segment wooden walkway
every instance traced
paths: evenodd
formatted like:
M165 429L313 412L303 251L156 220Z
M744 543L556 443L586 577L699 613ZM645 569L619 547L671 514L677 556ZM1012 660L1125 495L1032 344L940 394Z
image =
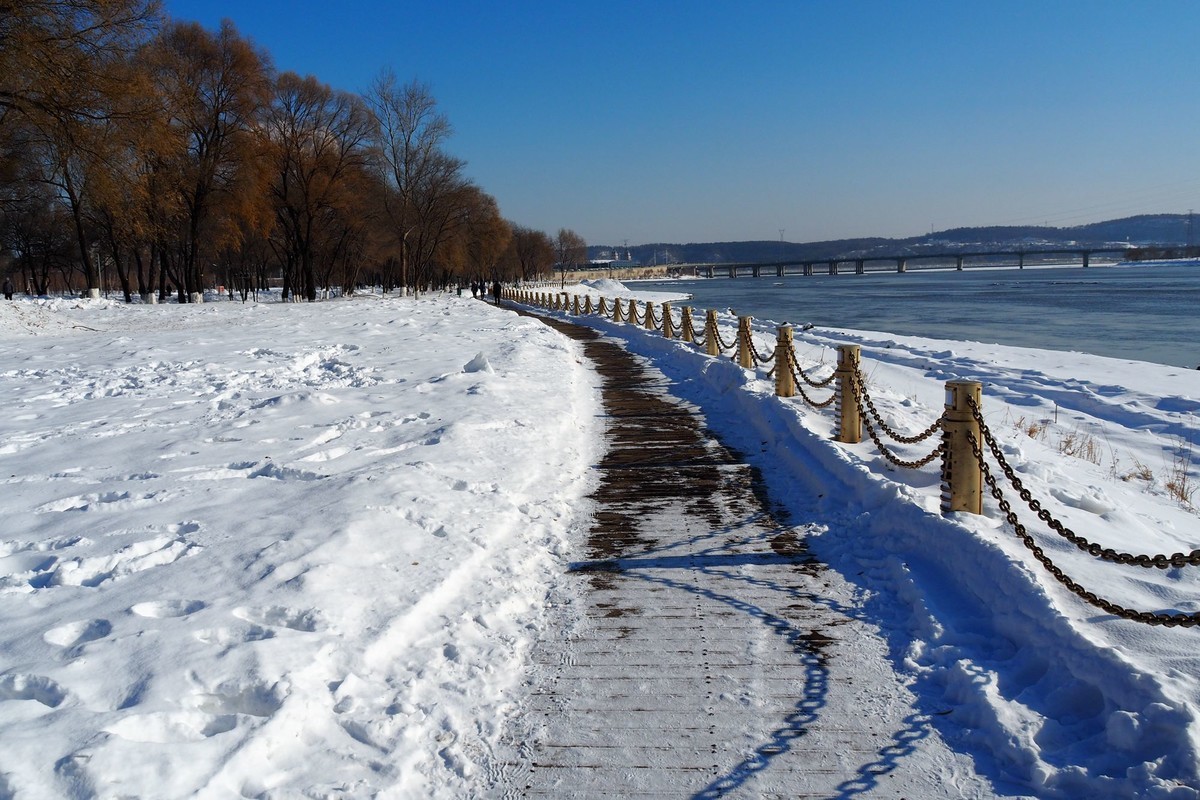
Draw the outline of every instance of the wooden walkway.
M670 797L989 797L987 786L952 752L938 756L958 779L950 786L907 758L931 736L931 725L911 706L912 695L899 683L874 628L857 618L853 589L807 554L804 527L792 527L766 500L754 472L706 431L701 414L670 394L663 375L590 329L546 319L546 323L579 340L602 377L609 449L600 464L593 522L572 569L571 597L558 598L560 635L538 642L525 710L512 731L500 795L511 798Z

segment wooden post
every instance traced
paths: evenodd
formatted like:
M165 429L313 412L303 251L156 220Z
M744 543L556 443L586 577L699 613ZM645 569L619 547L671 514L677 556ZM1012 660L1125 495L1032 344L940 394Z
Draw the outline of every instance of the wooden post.
M577 294L573 296L572 313L575 317L580 315L580 299Z
M664 338L673 339L675 335L673 320L671 314L671 307L669 302L664 302L660 304L663 321L663 332Z
M653 309L654 305L651 301L646 301L644 307L645 317L643 325L644 329L655 329Z
M636 301L634 298L630 298L628 304L628 311L627 318L630 323L635 323L637 318L637 310Z
M681 306L681 320L682 338L684 342L693 343L695 339L694 335L694 331L692 323L692 308L689 306Z
M598 314L603 317L607 316L608 312L606 306L606 301L603 296L599 298L598 305Z
M982 384L974 381L947 381L945 409L943 417L943 440L945 445L942 472L942 512L946 513L962 511L975 514L982 514L982 470L969 441L968 434L973 435L982 451L982 437L978 423L970 407L972 400L977 408L981 400Z
M705 334L705 345L706 353L711 356L716 356L720 354L720 348L717 335L717 322L715 310L710 309L706 311Z
M837 388L839 412L839 425L837 441L845 443L857 443L862 441L862 427L853 385L859 371L860 345L838 345L838 363L835 383Z
M795 382L792 371L793 328L785 325L778 328L775 356L775 392L778 397L793 397L796 392Z
M750 328L751 317L747 316L739 317L738 334L737 361L740 366L746 369L752 369L754 366L751 349L751 326Z
M619 299L614 299L613 304L613 322L622 322L622 306Z

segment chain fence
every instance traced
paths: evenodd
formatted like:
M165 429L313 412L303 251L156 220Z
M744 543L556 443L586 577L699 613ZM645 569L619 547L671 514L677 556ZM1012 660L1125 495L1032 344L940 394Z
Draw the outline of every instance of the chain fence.
M952 476L947 461L950 434L946 412L918 434L906 435L894 429L878 410L856 361L847 370L840 367L824 379L814 380L802 369L793 343L783 350L781 342L766 356L755 345L748 317L741 318L734 342L725 341L712 313L706 319L702 337L698 337L691 307L682 307L678 329L685 341L702 348L709 334L722 352L744 345L755 368L774 362L766 375L777 377L785 367L790 373L796 392L804 403L819 410L838 404L840 420L852 411L876 449L890 463L905 469L921 469L942 457L943 489ZM1112 564L1161 569L1200 566L1200 548L1187 553L1157 554L1133 554L1106 547L1079 535L1051 514L1031 493L1008 462L997 439L985 421L979 404L968 396L967 407L980 435L967 431L965 435L984 486L995 501L1009 526L1033 557L1063 586L1087 603L1119 618L1155 626L1186 627L1200 626L1200 613L1164 613L1133 610L1101 597L1074 581L1047 555L1020 520L987 461L986 454L990 454L1017 495L1044 524L1083 553ZM625 321L664 332L673 328L669 307L664 307L661 315L655 313L650 303L640 315L634 301L630 301L627 314L623 315L619 299L612 302L610 311L603 296L593 308L590 296L582 308L618 322ZM943 438L932 452L920 458L910 460L898 456L884 437L895 443L911 446L925 441L941 432ZM525 303L553 307L556 303L547 296L526 292L517 298ZM826 388L833 385L833 393L823 401L813 400L803 387ZM571 308L565 301L561 308Z

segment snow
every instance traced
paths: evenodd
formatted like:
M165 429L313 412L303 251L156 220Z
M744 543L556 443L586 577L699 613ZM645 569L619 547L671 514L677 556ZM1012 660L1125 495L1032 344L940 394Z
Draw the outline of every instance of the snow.
M363 296L313 304L122 305L102 300L21 300L0 307L0 718L0 797L456 797L487 793L497 776L506 723L520 717L527 654L548 629L548 603L570 601L565 572L587 527L592 473L602 447L598 382L576 346L537 322L468 298L438 295L418 299ZM832 415L774 396L769 379L647 331L592 318L590 323L655 361L681 397L704 408L709 426L761 468L774 496L804 525L814 551L859 591L860 613L883 631L896 682L909 686L944 742L973 759L977 770L1029 796L1200 797L1200 632L1125 622L1083 603L1037 565L989 498L983 515L941 514L937 464L916 471L892 469L870 444L834 444ZM947 379L981 380L985 418L1021 479L1058 520L1090 540L1131 553L1188 553L1200 546L1197 513L1167 490L1169 480L1200 480L1188 457L1199 430L1200 372L1078 354L820 328L795 333L802 367L821 378L833 367L838 343L860 344L868 389L884 419L903 433L919 433L940 413ZM1054 535L1008 490L1018 515L1050 557L1080 584L1121 605L1150 611L1200 612L1196 567L1146 569L1097 561ZM773 348L774 325L755 321L758 350ZM602 280L587 291L625 298L638 293ZM896 447L905 458L923 455L928 444Z

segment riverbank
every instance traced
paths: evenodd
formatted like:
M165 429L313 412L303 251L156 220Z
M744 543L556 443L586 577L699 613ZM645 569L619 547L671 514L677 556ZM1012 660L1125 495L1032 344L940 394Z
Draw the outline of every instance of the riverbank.
M578 559L603 426L596 376L583 366L578 347L535 322L469 299L437 294L417 300L365 297L310 304L127 306L99 300L0 303L0 386L9 403L0 424L0 642L0 793L69 796L105 791L159 797L338 793L343 796L460 797L494 785L502 726L528 709L521 684L534 643L551 635L547 604L575 603L562 575ZM1198 631L1147 627L1109 617L1074 597L1032 562L991 501L980 517L941 517L936 470L896 473L867 447L833 445L828 417L773 397L768 380L633 327L608 323L602 329L660 366L683 400L703 409L708 426L761 470L773 500L806 521L807 543L853 588L850 612L880 628L891 660L917 698L911 712L1010 796L1197 797L1200 690ZM797 334L805 369L828 369L837 342L860 343L873 398L893 427L918 431L940 412L944 379L983 379L985 413L1011 463L1056 516L1091 539L1129 551L1191 552L1200 518L1166 488L1171 477L1200 478L1179 456L1199 437L1200 377L1195 371L1058 352L820 329ZM1136 608L1183 613L1200 611L1196 568L1141 569L1098 562L1039 527L1035 537L1069 575L1105 597ZM1063 452L1068 437L1088 437L1105 456L1100 463Z

